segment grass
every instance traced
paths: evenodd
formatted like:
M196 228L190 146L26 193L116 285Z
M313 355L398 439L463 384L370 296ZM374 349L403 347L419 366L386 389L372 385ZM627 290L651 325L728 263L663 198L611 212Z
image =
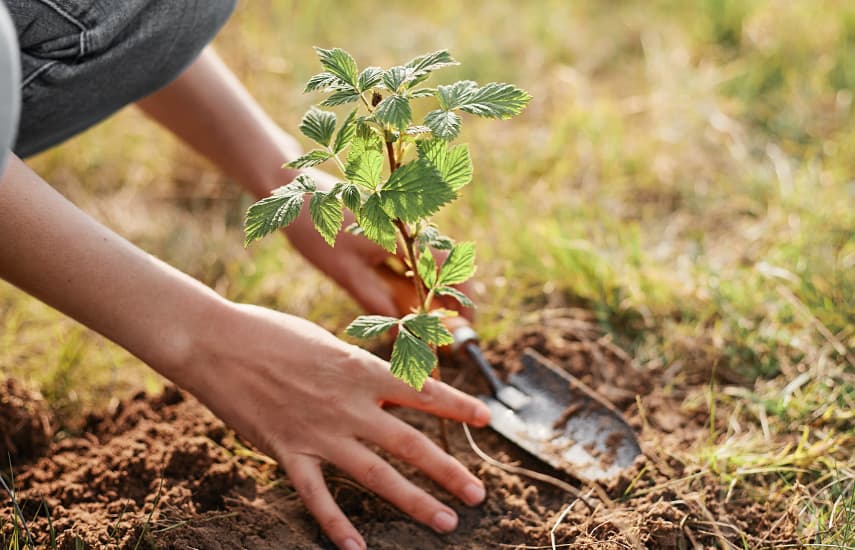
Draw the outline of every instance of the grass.
M509 80L527 88L535 98L525 115L501 126L468 120L464 137L472 146L477 181L441 222L450 234L479 241L480 330L487 340L511 333L524 312L562 305L586 306L644 369L674 369L676 385L687 384L686 407L715 403L711 440L685 451L685 460L716 473L723 489L774 496L791 507L816 547L855 547L855 497L853 491L855 420L855 216L853 93L855 89L855 7L844 1L701 0L606 3L545 0L535 3L439 1L390 7L378 2L258 2L243 4L216 43L221 53L255 95L286 129L294 129L312 98L301 95L300 84L317 69L311 45L346 47L364 64L385 64L447 46L463 65L446 73L448 79ZM133 241L233 298L296 312L337 330L357 311L331 283L313 271L280 239L267 240L247 251L241 247L241 217L249 201L211 168L130 109L108 122L31 162L35 168L74 202ZM159 379L127 354L10 287L0 284L0 371L28 380L48 397L65 426L72 428L82 410L140 387L155 388Z

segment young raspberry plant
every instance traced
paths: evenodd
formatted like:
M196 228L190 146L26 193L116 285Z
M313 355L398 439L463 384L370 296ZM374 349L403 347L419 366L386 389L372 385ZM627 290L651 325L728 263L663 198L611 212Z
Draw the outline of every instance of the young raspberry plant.
M318 231L332 247L343 223L343 207L351 210L357 222L346 230L363 235L394 255L400 249L420 302L416 309L400 318L374 315L360 316L345 331L357 338L372 338L398 327L391 359L391 373L419 391L437 366L436 348L453 342L452 334L443 326L443 318L457 313L448 310L431 308L435 296L450 296L467 308L474 305L456 286L475 275L475 248L472 242L455 242L440 233L430 217L457 198L460 190L472 181L473 169L467 145L448 145L461 132L461 113L504 120L520 113L531 99L528 93L508 83L491 83L481 86L468 80L433 88L421 86L435 70L458 64L445 49L417 57L403 65L384 69L371 66L360 71L351 55L343 50L315 48L324 71L308 79L305 92L321 91L329 95L319 104L322 108L357 103L340 124L335 113L314 107L304 115L299 130L319 146L285 165L298 170L332 162L340 172L343 180L329 190L321 190L307 172L248 208L245 225L246 245L295 221L309 195L309 213ZM412 102L432 99L439 107L428 112L420 125L413 122ZM432 250L448 251L445 259L439 266Z

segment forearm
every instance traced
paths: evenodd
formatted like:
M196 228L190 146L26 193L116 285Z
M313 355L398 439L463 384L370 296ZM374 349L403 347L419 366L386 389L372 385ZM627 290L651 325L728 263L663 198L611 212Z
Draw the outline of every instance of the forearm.
M272 189L290 182L298 172L281 168L283 164L299 156L300 148L296 141L274 123L212 50L208 48L179 78L167 87L137 103L147 114L216 165L257 197L267 196Z
M226 302L210 289L137 248L85 214L55 191L16 157L12 157L0 184L0 277L6 280L121 345L168 377L180 383L185 382L188 374L182 371L195 347L202 328L227 307Z

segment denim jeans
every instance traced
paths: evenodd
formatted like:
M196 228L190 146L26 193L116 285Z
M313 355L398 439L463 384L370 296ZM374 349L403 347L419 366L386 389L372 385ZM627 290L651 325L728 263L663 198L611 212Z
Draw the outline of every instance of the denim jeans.
M16 28L21 57L21 109L18 135L14 150L20 156L28 156L48 148L92 126L121 108L158 90L174 80L198 55L220 29L233 10L236 0L1 0L6 4Z

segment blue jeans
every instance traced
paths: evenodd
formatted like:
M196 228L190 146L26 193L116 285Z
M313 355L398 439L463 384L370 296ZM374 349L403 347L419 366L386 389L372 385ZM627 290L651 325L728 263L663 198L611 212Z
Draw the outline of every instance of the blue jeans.
M20 156L29 156L55 145L97 123L121 108L169 84L194 60L220 29L233 10L236 0L2 0L8 8L17 31L21 57L21 109L18 135L14 150Z

